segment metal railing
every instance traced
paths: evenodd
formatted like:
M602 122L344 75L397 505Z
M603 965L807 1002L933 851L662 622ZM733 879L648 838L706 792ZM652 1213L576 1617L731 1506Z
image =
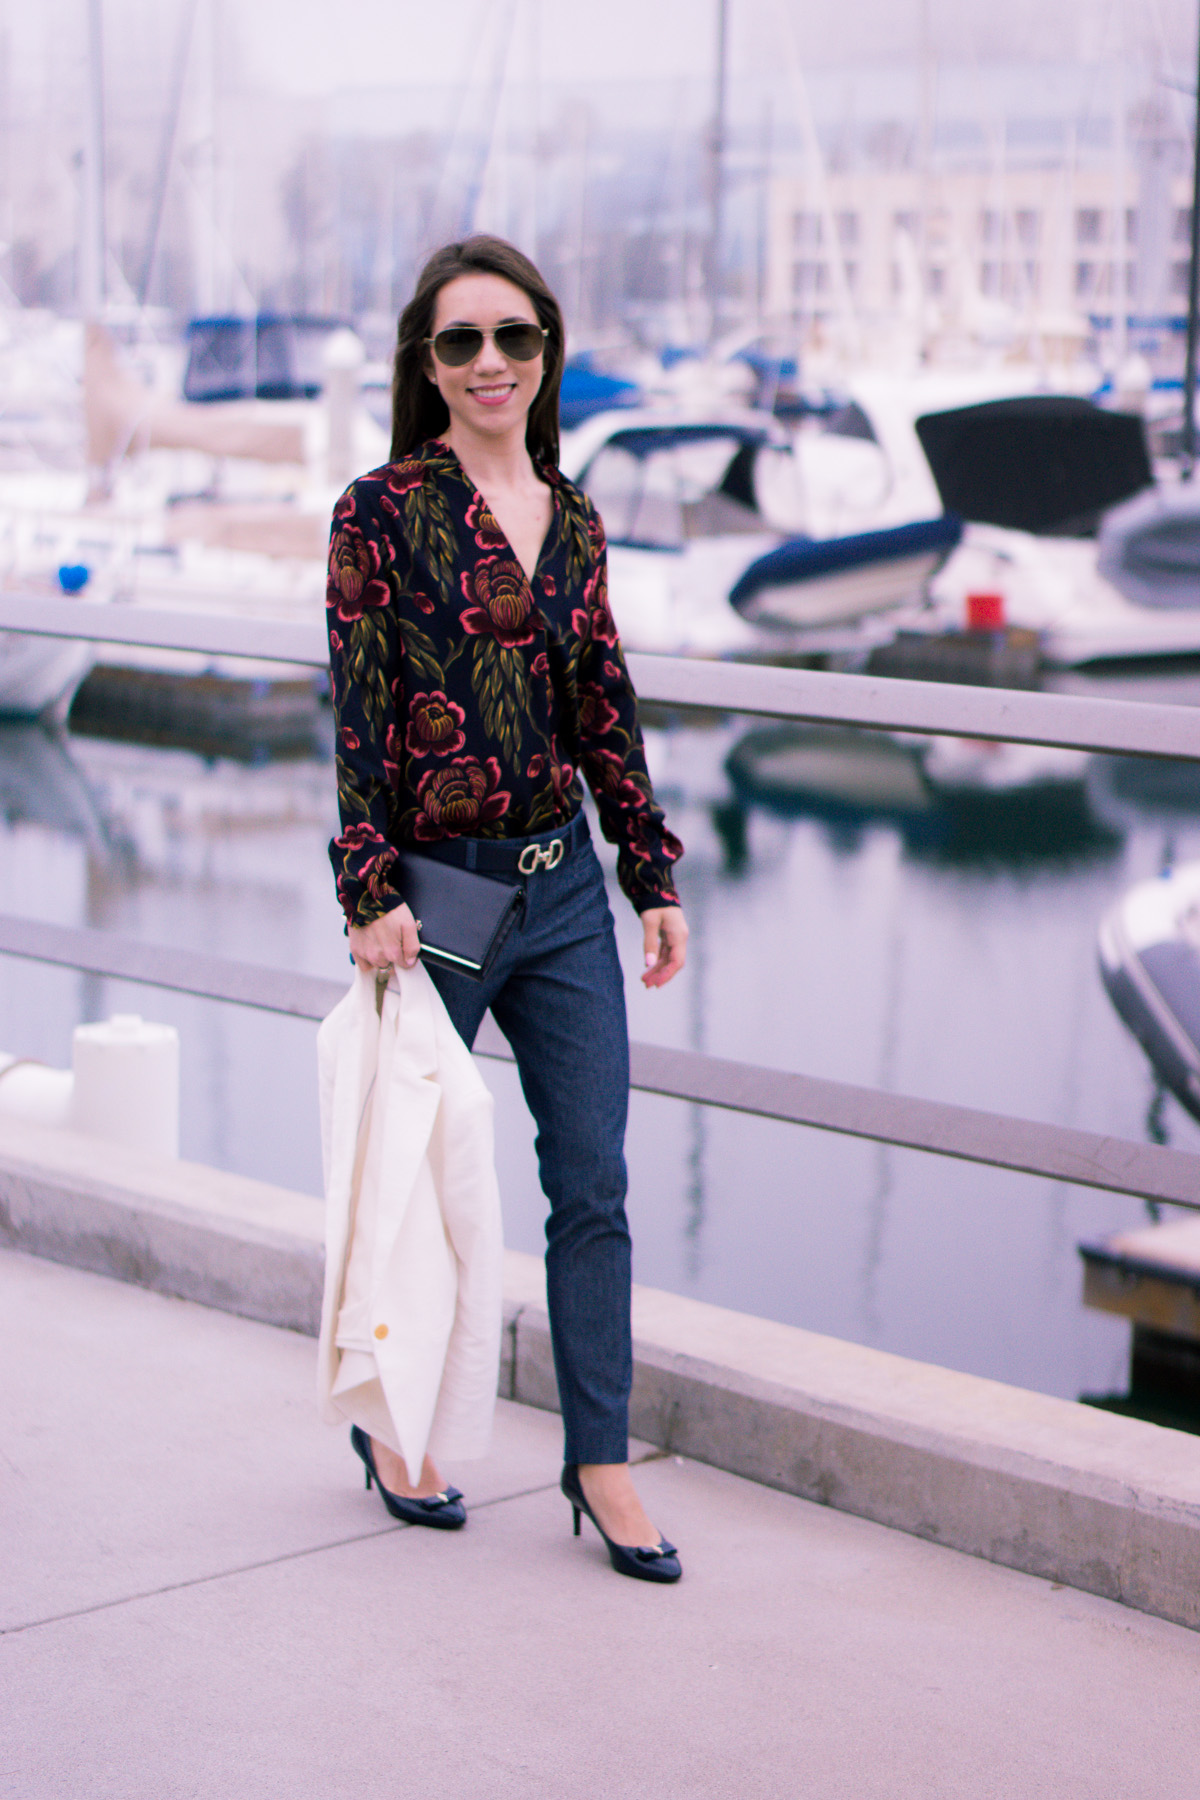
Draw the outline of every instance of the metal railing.
M631 1080L635 1089L771 1120L784 1121L981 1164L1200 1210L1200 1156L1130 1140L644 1043L631 1045ZM1200 761L1200 712L1184 707L631 654L627 660L641 699L672 707L937 735L941 734ZM0 914L0 952L306 1019L321 1019L346 991L337 981L161 946L92 929L70 929ZM323 627L142 609L0 598L0 628L325 667ZM483 1056L512 1061L510 1048L489 1018L475 1047Z
M671 707L923 734L959 736L1106 752L1200 760L1200 713L1190 707L868 676L632 653L626 659L641 699ZM79 601L33 599L0 592L0 628L112 644L137 645L327 668L328 654L324 625L122 605L102 606Z

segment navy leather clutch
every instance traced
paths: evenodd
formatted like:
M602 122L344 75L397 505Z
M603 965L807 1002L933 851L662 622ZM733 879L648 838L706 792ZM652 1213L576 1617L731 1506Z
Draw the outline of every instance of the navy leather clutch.
M413 853L401 852L394 866L394 883L416 918L421 921L421 957L477 980L486 976L525 899L522 886Z

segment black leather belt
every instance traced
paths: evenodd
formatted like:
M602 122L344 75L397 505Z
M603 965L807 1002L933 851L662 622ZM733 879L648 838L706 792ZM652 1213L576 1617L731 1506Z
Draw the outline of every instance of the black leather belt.
M481 873L503 876L516 880L556 868L570 855L589 841L590 833L586 815L581 808L567 825L532 837L509 839L454 838L427 844L407 846L414 853Z

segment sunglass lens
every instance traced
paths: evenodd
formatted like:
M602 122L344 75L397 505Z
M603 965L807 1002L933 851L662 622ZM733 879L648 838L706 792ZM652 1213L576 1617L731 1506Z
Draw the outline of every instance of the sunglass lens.
M478 356L483 343L483 333L476 328L464 326L446 328L434 337L433 347L438 360L447 366L454 367L463 366Z
M499 326L494 333L494 340L497 347L504 355L518 361L529 361L535 359L542 351L544 344L544 334L539 326L529 323L515 322Z

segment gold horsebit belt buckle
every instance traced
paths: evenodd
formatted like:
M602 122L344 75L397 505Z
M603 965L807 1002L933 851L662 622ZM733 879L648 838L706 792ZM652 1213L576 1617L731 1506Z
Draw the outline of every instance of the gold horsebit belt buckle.
M552 870L560 864L564 855L564 844L562 839L556 838L544 847L536 844L528 845L520 854L517 865L520 872L525 875L532 875L540 869Z

